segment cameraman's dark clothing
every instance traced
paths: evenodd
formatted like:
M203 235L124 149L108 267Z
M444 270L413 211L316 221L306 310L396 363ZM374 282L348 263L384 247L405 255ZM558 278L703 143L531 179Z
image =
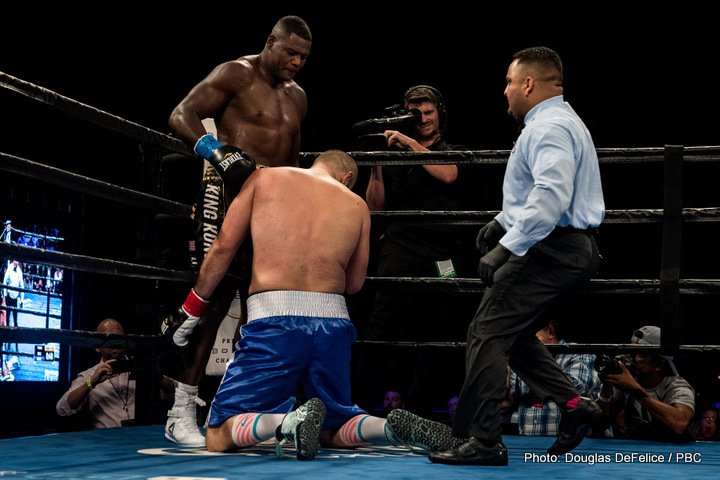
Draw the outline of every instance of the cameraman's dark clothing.
M461 374L454 382L450 374L454 374L456 369L449 369L447 355L440 356L428 349L379 349L375 348L361 355L360 365L361 375L367 380L358 389L360 395L367 395L371 402L380 402L384 391L397 388L405 393L407 407L418 411L428 411L445 404L450 395L456 391L462 381ZM394 291L389 289L377 291L365 338L369 340L402 341L462 341L467 324L462 322L464 317L452 314L456 298L452 293ZM462 230L448 225L433 226L393 224L388 226L381 238L377 261L377 277L440 277L436 262L451 260L457 277L463 276L462 243ZM383 180L385 191L385 209L401 211L415 210L438 211L460 211L460 193L467 165L458 165L458 177L453 184L448 185L433 177L420 165L383 167ZM433 151L462 150L466 148L439 141L428 148Z
M680 434L676 434L666 425L653 417L651 413L629 394L615 387L613 393L611 410L613 415L624 408L625 434L627 438L647 440L679 442L692 441L692 437L687 429ZM683 378L679 376L670 376L664 378L658 386L650 389L644 388L645 392L650 396L666 404L683 404L695 411L695 392L691 385Z
M459 204L460 190L468 165L461 163L458 167L458 177L453 184L448 185L435 178L424 169L422 165L398 166L383 166L383 181L385 188L385 210L394 211L410 211L414 210L437 211L460 211ZM459 252L461 243L457 228L445 225L411 225L395 224L387 226L383 238L383 246L387 244L396 244L421 260L434 262L451 258ZM432 151L465 150L463 146L449 145L441 140L428 148ZM431 272L430 276L437 276Z

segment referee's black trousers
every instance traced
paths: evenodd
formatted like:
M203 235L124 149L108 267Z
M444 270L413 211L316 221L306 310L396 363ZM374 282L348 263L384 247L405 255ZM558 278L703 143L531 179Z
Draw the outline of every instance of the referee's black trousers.
M505 382L508 364L540 399L555 401L559 406L575 397L577 393L552 356L534 334L546 325L565 299L587 283L598 269L599 257L597 242L589 230L557 229L522 256L511 255L507 262L495 272L494 284L486 290L475 316L468 329L466 353L466 374L453 426L455 436L462 438L472 436L484 441L501 441L500 405L505 395Z

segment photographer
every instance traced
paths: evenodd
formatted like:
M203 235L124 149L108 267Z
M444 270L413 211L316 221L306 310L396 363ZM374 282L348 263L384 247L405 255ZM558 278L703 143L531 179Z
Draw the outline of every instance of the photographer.
M130 424L135 417L135 403L136 381L131 378L127 357L123 349L102 347L96 349L101 355L100 363L80 373L56 404L56 410L59 415L64 417L76 415L82 412L88 414L90 427L95 429L119 427ZM97 333L124 335L124 329L118 320L109 318L100 322L96 329ZM174 381L164 376L161 382L161 391L171 394L174 390Z
M603 365L599 362L599 373L604 382L599 401L606 419L611 422L615 422L621 412L624 412L624 425L612 425L615 432L632 439L681 442L692 440L688 427L694 415L695 401L695 392L691 385L683 378L679 376L670 356L647 354L636 354L623 361L614 360L614 365ZM644 326L634 332L630 343L653 345L660 345L660 328L655 326ZM609 373L613 369L621 373Z
M404 351L401 356L376 350L359 355L360 384L354 389L361 398L371 402L383 397L381 393L393 386L398 386L407 393L407 405L409 409L425 413L444 407L447 397L456 389L462 378L452 379L448 372L455 372L431 356L432 352L421 349L417 354ZM454 296L446 293L383 291L376 294L365 337L369 340L402 341L447 341L464 339L467 324L460 324L461 315L453 315ZM367 203L371 211L387 210L400 211L458 211L465 165L443 164L439 165L409 165L373 166L366 193ZM393 224L385 229L380 241L376 270L378 277L434 277L449 278L462 276L459 271L464 265L461 259L462 242L458 230L448 226ZM383 130L388 150L427 151L465 150L463 146L449 145L444 140L447 113L443 97L436 88L426 85L418 85L406 90L403 107L417 117L410 128Z

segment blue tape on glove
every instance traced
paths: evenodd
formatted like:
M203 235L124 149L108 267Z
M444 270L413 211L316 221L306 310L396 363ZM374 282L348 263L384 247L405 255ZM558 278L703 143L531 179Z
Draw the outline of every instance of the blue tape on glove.
M208 159L212 157L212 152L218 148L224 146L210 134L206 134L199 139L196 143L194 147L194 151L203 158Z

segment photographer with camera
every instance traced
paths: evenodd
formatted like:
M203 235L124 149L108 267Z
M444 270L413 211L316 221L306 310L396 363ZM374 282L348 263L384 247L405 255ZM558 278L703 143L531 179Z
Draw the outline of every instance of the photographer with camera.
M80 373L56 404L56 412L63 417L73 416L81 413L87 413L90 427L94 429L119 427L130 424L135 417L135 402L136 382L131 376L132 363L128 358L123 349L101 347L96 349L101 355L100 363ZM101 321L95 331L99 333L124 335L124 328L120 322L110 317ZM160 387L164 393L170 394L174 393L174 380L163 376Z
M431 358L432 351L420 349L417 354L408 352L383 354L376 351L362 353L358 362L360 381L355 390L361 402L366 399L368 403L383 397L381 393L397 385L407 393L406 401L409 409L425 413L431 412L435 406L442 407L462 378L453 379L448 373L457 370L444 366L437 357ZM454 295L446 293L411 292L387 290L376 294L364 339L370 340L399 341L442 341L463 340L467 324L458 324L459 315L453 315ZM366 193L366 200L371 211L389 210L398 211L460 211L461 185L467 165L443 164L439 165L409 165L373 166ZM387 227L381 237L376 268L377 275L387 277L432 277L449 278L461 276L458 270L465 265L461 260L461 236L457 230L447 226L394 224ZM394 118L362 122L356 126L375 126L382 135L388 149L421 152L432 151L465 150L464 146L450 145L444 140L447 118L445 102L440 92L430 85L417 85L408 89L403 96L405 112L397 112Z
M683 442L693 440L688 428L694 414L695 402L695 393L693 387L683 378L679 376L671 356L650 354L635 354L630 356L604 357L598 359L596 366L599 376L604 383L598 400L606 419L611 422L616 435L634 439ZM630 343L652 345L660 345L661 328L654 326L644 326L633 333ZM616 423L619 414L624 411L624 424L620 425Z

